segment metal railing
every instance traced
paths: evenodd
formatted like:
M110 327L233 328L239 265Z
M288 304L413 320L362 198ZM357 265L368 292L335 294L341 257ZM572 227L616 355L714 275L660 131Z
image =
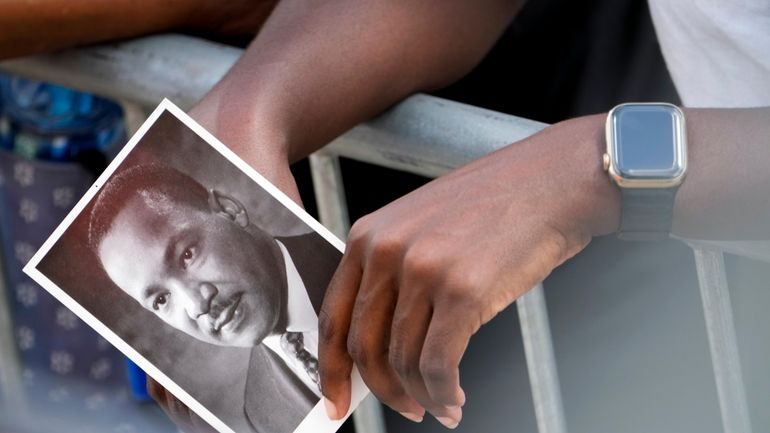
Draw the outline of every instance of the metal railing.
M350 227L338 157L342 156L403 171L434 177L538 131L547 125L424 95L409 98L378 118L356 127L310 157L311 166L321 221L333 232L344 239ZM189 108L217 82L239 57L241 50L183 36L163 35L122 43L24 59L0 62L0 69L10 72L57 83L146 107L154 106L165 96L184 108ZM751 433L751 428L743 383L722 253L714 249L698 246L694 250L724 429L725 433ZM567 431L543 288L539 285L517 301L526 358L539 433L563 433ZM359 433L385 433L381 408L375 399L368 399L355 414L355 422Z

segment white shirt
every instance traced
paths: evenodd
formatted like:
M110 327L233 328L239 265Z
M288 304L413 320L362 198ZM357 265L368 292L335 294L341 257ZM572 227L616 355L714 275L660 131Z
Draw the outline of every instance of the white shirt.
M684 106L721 108L770 106L770 0L649 0L650 8L656 31L666 63ZM770 262L770 241L702 241L686 240L695 246L711 246L736 254Z
M303 336L305 349L317 358L318 354L318 317L308 295L304 284L297 269L290 256L288 251L282 243L276 240L284 259L286 271L288 292L287 301L287 332L300 332ZM263 341L265 345L279 356L302 381L302 382L320 398L321 394L319 387L309 376L302 362L293 355L284 351L281 345L281 334L267 336Z
M650 9L656 31L666 63L684 105L691 107L747 107L770 106L770 0L649 0Z

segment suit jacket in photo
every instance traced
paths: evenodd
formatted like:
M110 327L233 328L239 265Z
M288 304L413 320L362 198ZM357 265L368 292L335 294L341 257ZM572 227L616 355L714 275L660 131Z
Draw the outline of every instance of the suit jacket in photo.
M292 433L319 401L318 397L296 376L280 357L262 343L252 349L250 363L245 390L245 404L244 411L249 422L256 433ZM342 256L340 252L319 235L314 232L309 234L277 239L285 246L301 277L315 311L319 315L325 291Z

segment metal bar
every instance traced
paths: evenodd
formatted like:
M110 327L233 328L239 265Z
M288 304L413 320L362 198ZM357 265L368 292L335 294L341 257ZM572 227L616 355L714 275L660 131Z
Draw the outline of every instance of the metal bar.
M189 108L220 80L240 56L243 50L197 38L171 34L142 38L120 43L103 45L57 53L4 61L0 63L0 70L36 79L58 83L71 88L101 95L115 100L132 102L147 107L154 107L164 98L168 98L184 109Z
M542 123L422 94L418 94L407 99L379 117L354 128L331 143L328 149L342 156L398 170L405 171L429 177L436 177L514 142L531 136L548 125Z
M539 284L516 301L521 328L528 371L539 433L563 433L567 431L551 336L545 298L542 284Z
M339 162L339 158L335 155L321 151L311 155L309 159L314 189L320 220L331 232L341 239L346 239L350 228L350 224L343 182Z
M338 157L326 152L318 152L310 156L310 165L320 220L334 234L342 239L346 238L350 228L344 189ZM353 414L354 421L357 433L386 433L384 417L381 405L373 396L369 395L361 403Z
M738 348L726 275L723 252L715 249L701 248L693 248L704 312L723 425L725 433L751 433L752 431Z
M121 101L131 102L147 107L155 107L165 96L184 109L190 108L220 79L238 58L243 50L182 35L159 35L116 44L79 49L66 52L0 62L0 70L58 83ZM381 117L356 127L333 142L329 148L339 155L396 169L433 177L536 132L547 125L541 123L424 95L417 95L402 102Z

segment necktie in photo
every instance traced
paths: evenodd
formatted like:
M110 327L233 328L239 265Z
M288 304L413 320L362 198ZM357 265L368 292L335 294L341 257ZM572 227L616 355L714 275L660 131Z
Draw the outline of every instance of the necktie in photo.
M302 363L303 366L308 375L320 390L318 368L318 359L305 349L303 334L298 332L287 332L282 336L281 341L282 349L293 356Z

